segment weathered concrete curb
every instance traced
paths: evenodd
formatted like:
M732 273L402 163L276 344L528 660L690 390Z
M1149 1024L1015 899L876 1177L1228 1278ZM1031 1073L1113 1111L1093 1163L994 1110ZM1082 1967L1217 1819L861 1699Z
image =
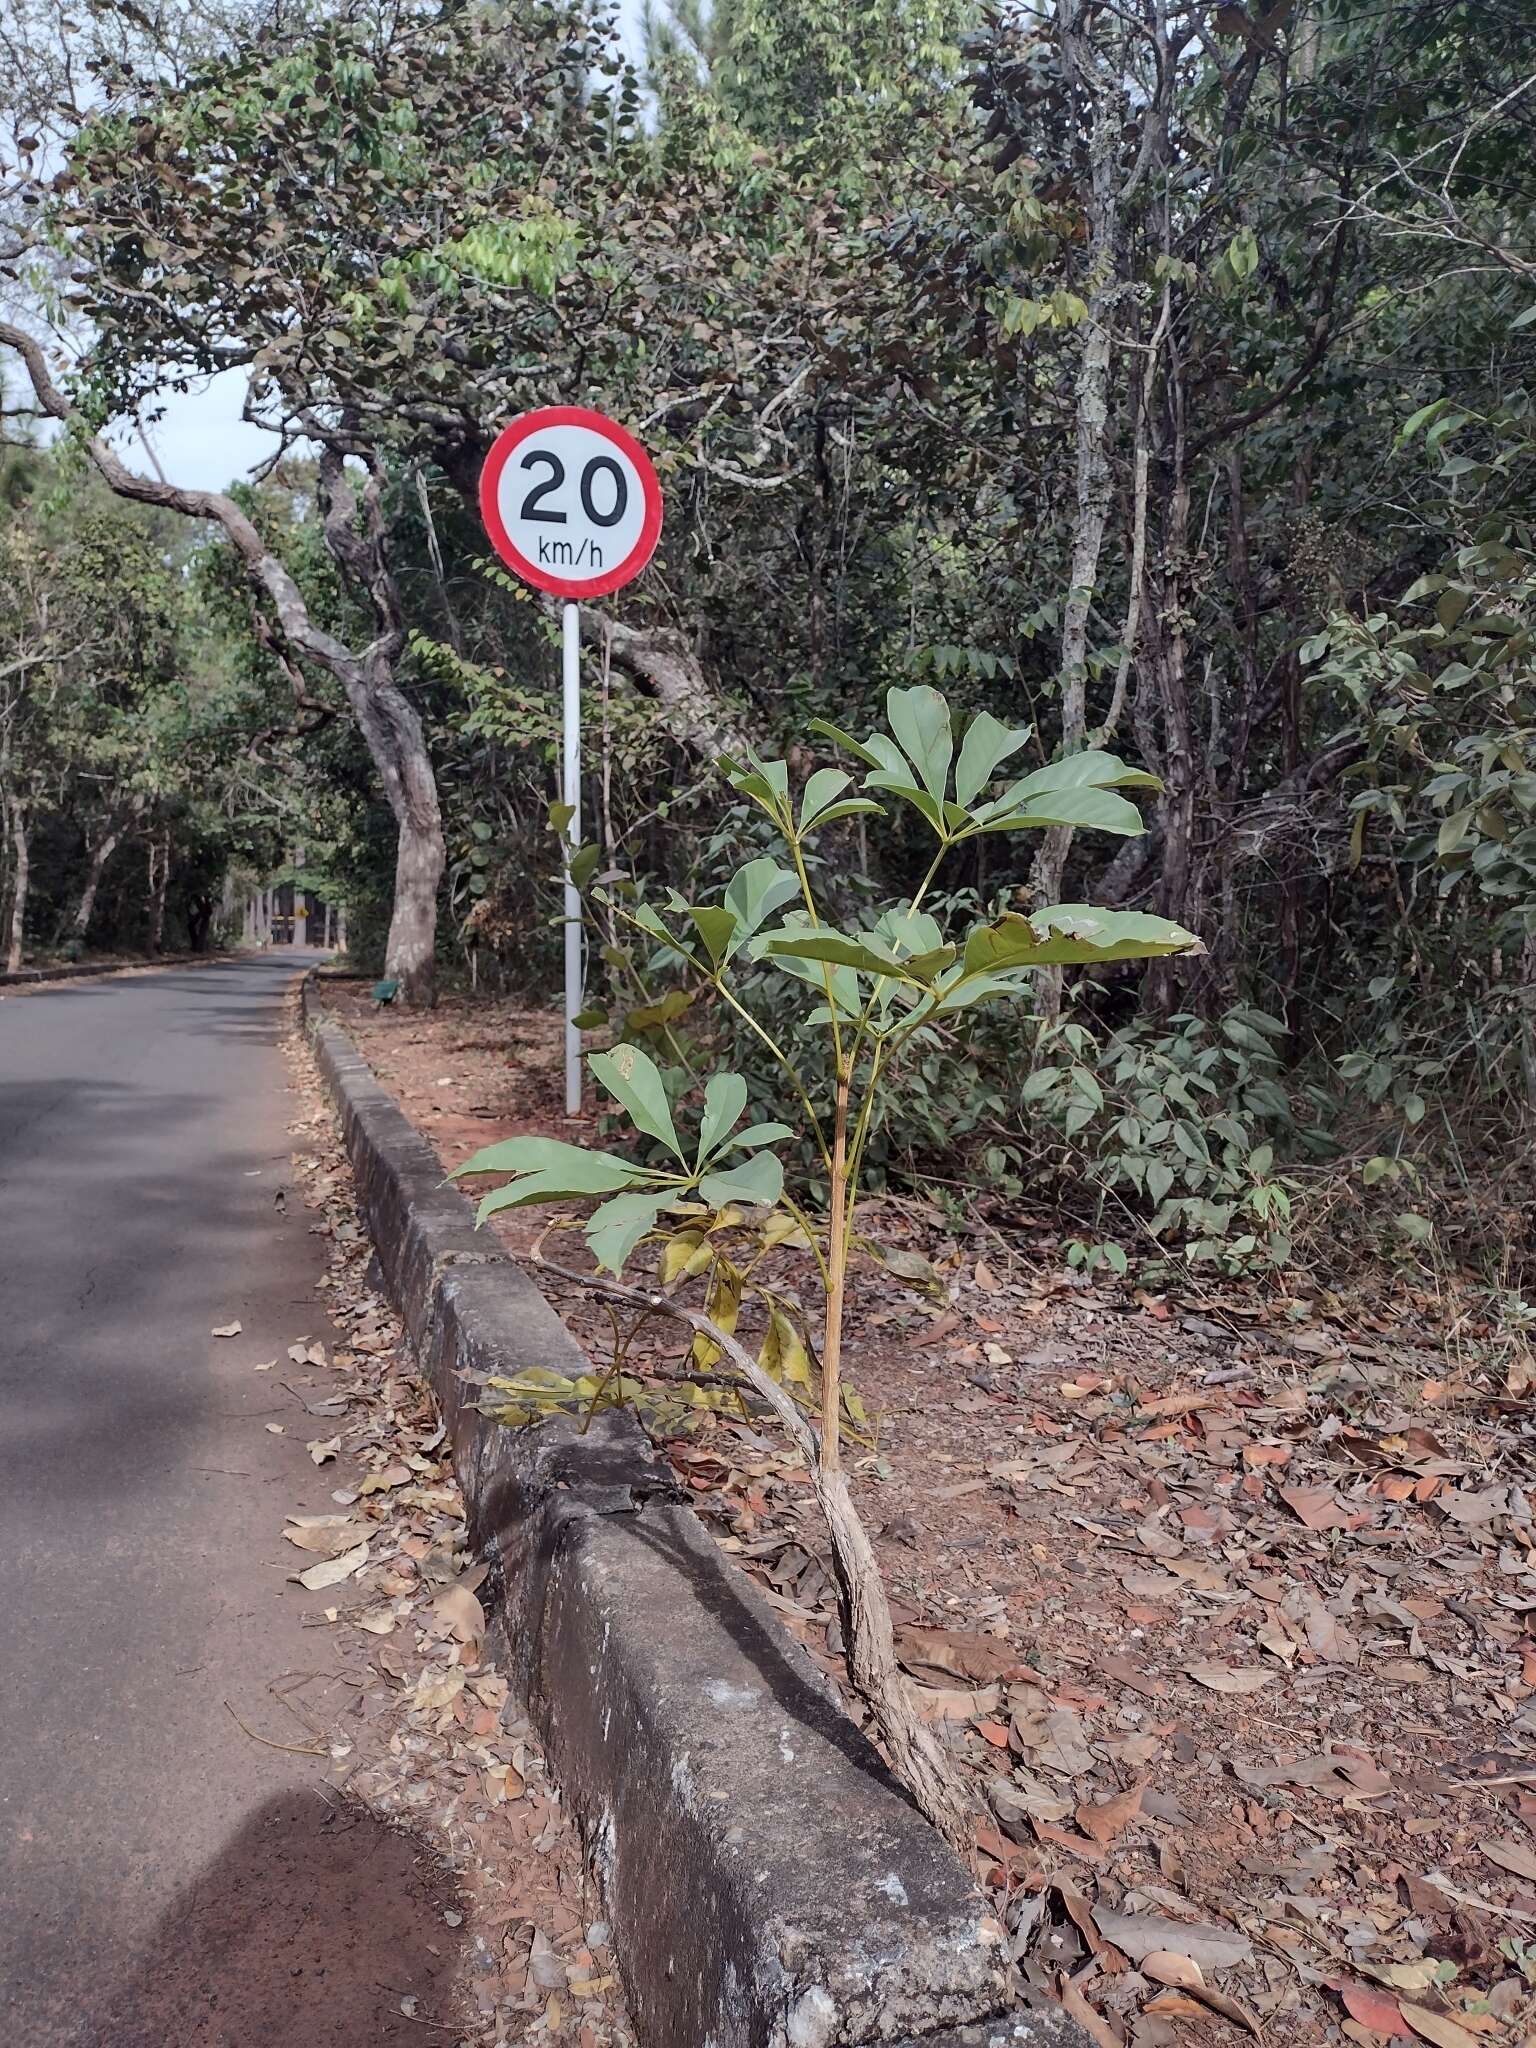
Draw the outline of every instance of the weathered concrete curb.
M322 1072L338 1105L364 1212L389 1292L442 1405L475 1545L491 1562L497 1648L523 1694L599 1869L632 2011L648 2048L918 2048L1091 2048L1086 2034L1058 2008L1007 2009L999 1929L968 1874L835 1705L819 1673L705 1532L633 1421L610 1413L582 1437L560 1421L532 1430L506 1430L473 1407L476 1380L537 1365L590 1371L579 1346L521 1266L475 1229L468 1202L444 1182L436 1155L395 1104L306 980L303 1006Z
M33 986L79 979L100 979L190 965L205 966L228 963L242 956L234 953L177 954L107 965L94 965L88 962L70 963L0 972L0 988Z

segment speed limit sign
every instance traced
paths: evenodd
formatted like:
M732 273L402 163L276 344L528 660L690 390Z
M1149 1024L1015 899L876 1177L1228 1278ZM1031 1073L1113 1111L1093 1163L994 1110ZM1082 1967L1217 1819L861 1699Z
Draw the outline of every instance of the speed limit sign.
M526 413L501 430L485 463L479 488L483 520L498 555L517 575L541 589L566 599L596 598L617 590L642 572L655 549L662 525L662 497L652 462L637 441L619 424L585 407L548 407Z
M578 1116L582 1101L579 1016L582 1009L582 917L580 895L568 860L580 844L579 602L611 594L640 574L654 553L662 525L662 497L653 465L638 441L617 423L587 408L560 406L526 412L499 432L485 463L480 482L481 515L496 552L517 577L565 601L562 610L563 745L561 782L567 851L564 899L566 1114Z

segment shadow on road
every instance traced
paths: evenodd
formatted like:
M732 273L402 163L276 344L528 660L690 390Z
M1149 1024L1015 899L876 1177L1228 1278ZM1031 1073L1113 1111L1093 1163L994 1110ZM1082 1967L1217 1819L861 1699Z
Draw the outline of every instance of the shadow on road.
M316 1791L296 1790L270 1800L251 1815L220 1856L167 1909L137 1966L93 1997L91 1959L82 1956L81 2007L57 2015L50 2030L29 2037L28 2048L328 2048L387 2048L453 2040L459 1951L466 1931L449 1926L443 1914L460 1909L452 1880L434 1865L415 1841L346 1803L334 1804ZM415 1999L410 2015L401 2010L402 1999Z

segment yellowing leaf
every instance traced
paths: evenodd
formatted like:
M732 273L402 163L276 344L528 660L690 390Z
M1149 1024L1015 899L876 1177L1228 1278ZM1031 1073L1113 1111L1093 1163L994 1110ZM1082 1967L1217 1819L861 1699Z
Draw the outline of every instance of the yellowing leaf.
M812 1384L812 1367L809 1353L798 1329L786 1312L774 1304L770 1313L770 1325L757 1360L764 1371L777 1380L809 1391Z

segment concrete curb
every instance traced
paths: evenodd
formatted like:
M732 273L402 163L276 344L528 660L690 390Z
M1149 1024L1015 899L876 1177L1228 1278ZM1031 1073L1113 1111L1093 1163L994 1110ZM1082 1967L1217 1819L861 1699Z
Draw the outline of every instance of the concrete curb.
M88 962L66 963L47 967L25 968L11 972L0 972L0 988L33 986L79 979L105 979L123 975L192 965L203 966L226 964L243 956L232 953L204 953L171 955L107 965L95 965Z
M327 1019L313 978L303 984L304 1013L322 1073L341 1113L345 1141L387 1288L443 1409L476 1548L492 1563L493 1646L521 1691L598 1866L634 2020L649 2048L1092 2048L1086 2033L1058 2007L1008 2008L999 1928L972 1879L833 1701L819 1672L703 1529L633 1420L610 1412L583 1437L562 1420L531 1430L504 1429L472 1405L480 1378L543 1365L573 1373L591 1370L584 1353L522 1267L474 1229L471 1209L340 1026Z

